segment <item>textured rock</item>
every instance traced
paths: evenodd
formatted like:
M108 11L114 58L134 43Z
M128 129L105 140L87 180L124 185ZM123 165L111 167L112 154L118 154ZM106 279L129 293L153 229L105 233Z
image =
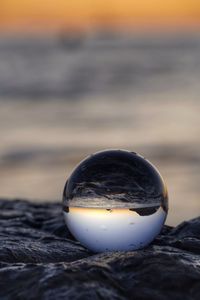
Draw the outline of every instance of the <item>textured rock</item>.
M152 244L143 250L131 252L115 252L96 254L90 252L73 239L64 223L60 204L45 203L37 204L19 200L12 201L0 200L0 299L93 299L167 299L200 299L200 218L185 222L174 228L165 225L162 232Z

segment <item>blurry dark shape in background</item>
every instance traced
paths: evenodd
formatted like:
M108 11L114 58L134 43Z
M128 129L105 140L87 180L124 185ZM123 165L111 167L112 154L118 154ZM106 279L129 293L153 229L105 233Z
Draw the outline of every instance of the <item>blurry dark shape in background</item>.
M85 37L84 33L76 32L68 32L62 31L64 32L60 32L59 36L61 43L61 47L65 49L67 50L65 51L72 51L79 50L84 47Z

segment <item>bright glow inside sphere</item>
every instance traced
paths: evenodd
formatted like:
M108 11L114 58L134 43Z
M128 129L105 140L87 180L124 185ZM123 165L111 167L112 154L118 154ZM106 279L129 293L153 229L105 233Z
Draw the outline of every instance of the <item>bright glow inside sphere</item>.
M63 208L65 221L72 235L85 246L94 252L111 251L126 251L140 249L151 243L161 230L167 216L168 208L168 198L167 189L161 176L154 166L148 161L136 153L123 150L105 150L94 154L83 160L74 170L66 183L63 194Z

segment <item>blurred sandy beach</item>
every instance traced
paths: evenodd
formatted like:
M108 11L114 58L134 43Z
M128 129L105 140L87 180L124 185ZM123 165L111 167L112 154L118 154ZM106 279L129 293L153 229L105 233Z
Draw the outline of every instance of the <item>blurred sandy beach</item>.
M0 39L0 193L1 197L17 198L22 197L39 201L44 200L61 201L64 184L71 171L80 160L93 152L108 148L127 149L135 151L149 159L160 171L167 183L169 194L170 207L167 224L174 225L200 214L200 117L200 83L200 34L156 34L130 35L98 32L100 33L75 36L70 35L28 36L13 37L4 35Z

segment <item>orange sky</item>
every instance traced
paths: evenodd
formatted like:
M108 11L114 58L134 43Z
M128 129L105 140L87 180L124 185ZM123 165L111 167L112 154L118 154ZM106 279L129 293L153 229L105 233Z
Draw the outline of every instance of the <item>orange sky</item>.
M22 30L43 28L41 29L72 28L90 28L96 26L140 26L179 26L192 26L200 23L200 0L113 0L29 0L0 0L0 29L18 29Z

